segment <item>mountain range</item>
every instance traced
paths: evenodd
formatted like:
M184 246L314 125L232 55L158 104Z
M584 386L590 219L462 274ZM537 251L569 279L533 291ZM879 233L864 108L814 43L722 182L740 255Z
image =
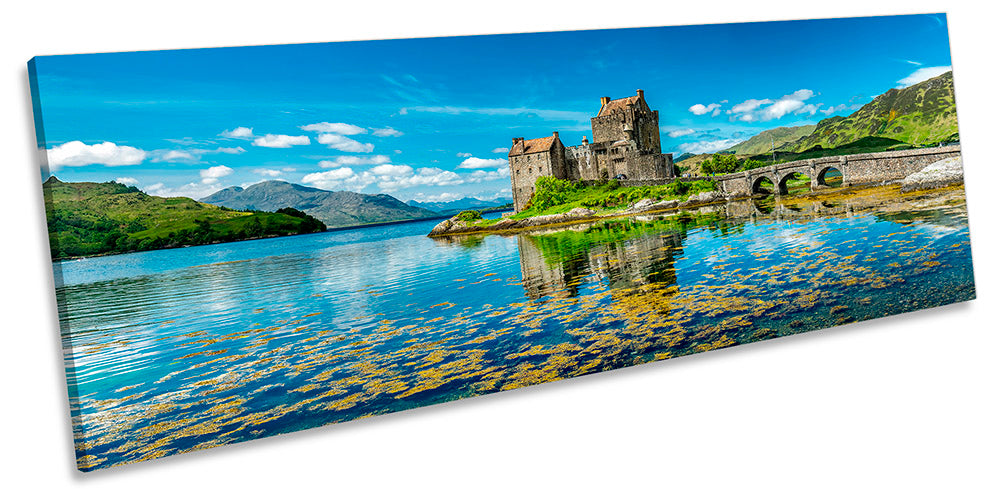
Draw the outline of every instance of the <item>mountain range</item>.
M510 198L499 198L491 200L483 200L472 197L465 197L457 200L442 202L420 202L412 200L407 203L408 205L425 209L440 213L467 210L480 210L480 209L501 207L510 204L513 200Z
M282 181L272 180L255 184L245 188L235 186L224 189L200 200L206 203L241 210L275 211L279 209L289 207L297 209L322 221L329 227L339 227L384 222L434 217L439 215L431 210L408 205L389 195L383 194L365 194L346 191L331 191L294 184Z

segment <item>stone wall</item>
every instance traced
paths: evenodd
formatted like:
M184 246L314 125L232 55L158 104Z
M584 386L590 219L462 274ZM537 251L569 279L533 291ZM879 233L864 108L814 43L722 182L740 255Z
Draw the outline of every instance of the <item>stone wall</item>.
M600 172L597 159L591 149L587 146L582 146L565 147L565 158L567 166L567 175L569 180L596 180L600 179Z
M765 178L772 182L776 194L784 194L784 182L798 172L810 177L812 190L824 187L822 176L830 169L838 170L843 175L843 185L860 185L886 183L900 180L930 164L945 158L960 156L960 147L957 145L907 150L838 156L789 162L712 178L719 184L720 191L731 197L750 196L753 192L754 185Z

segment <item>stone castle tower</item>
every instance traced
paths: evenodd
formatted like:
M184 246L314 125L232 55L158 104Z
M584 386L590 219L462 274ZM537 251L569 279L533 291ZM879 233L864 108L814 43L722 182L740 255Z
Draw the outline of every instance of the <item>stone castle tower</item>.
M534 139L514 138L508 155L515 211L523 210L532 196L536 179L542 176L552 176L560 179L594 181L623 177L629 180L643 180L666 179L673 177L673 160L671 154L662 154L661 149L658 112L650 109L645 101L643 89L634 96L614 100L602 96L600 111L591 120L593 144L584 137L580 146L567 147L560 141L558 131L551 136Z

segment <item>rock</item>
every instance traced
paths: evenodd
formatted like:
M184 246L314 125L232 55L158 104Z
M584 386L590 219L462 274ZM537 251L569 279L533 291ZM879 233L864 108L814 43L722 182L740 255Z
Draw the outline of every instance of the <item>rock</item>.
M630 211L637 211L635 212L645 211L649 209L656 203L653 199L645 198L629 206L627 210Z
M679 205L685 207L693 206L708 203L724 200L726 196L716 191L708 191L693 195L692 195L684 202Z
M654 204L652 209L667 209L676 208L680 204L678 200L664 200Z
M575 208L564 214L571 218L586 217L593 216L596 212L592 210L585 208L577 207L579 208Z
M504 218L494 224L494 228L501 229L506 229L513 228L518 225L518 221L507 218Z
M446 219L439 223L433 228L429 234L429 236L441 235L449 232L452 225L452 219Z
M723 195L716 191L706 191L695 195L690 196L688 200L689 202L704 203L718 201L724 199Z
M920 171L906 177L901 183L901 192L907 192L945 187L962 184L964 181L964 177L962 165L962 157L951 157L933 163L927 166Z

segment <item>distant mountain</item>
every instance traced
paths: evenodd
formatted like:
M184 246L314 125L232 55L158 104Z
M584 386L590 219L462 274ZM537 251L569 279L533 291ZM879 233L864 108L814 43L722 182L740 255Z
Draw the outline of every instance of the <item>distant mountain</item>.
M890 89L847 117L836 116L820 121L812 133L782 147L781 151L802 152L819 145L824 148L831 148L855 142L865 137L879 137L892 139L916 146L959 140L952 71L902 89Z
M492 200L482 200L471 197L465 197L463 198L446 202L420 202L413 200L406 203L411 206L422 208L436 212L444 212L480 209L504 206L513 202L512 198L500 198Z
M117 183L63 182L51 175L43 184L52 259L146 250L323 231L326 227L318 220L292 208L276 212L241 212L202 203L183 197L166 198L149 195L134 187Z
M329 227L337 227L432 217L437 215L433 211L408 205L389 195L383 194L372 195L345 191L331 191L273 180L255 184L244 189L236 186L224 189L202 199L203 202L240 210L250 209L264 211L273 211L287 207L295 208L321 220Z
M783 144L795 141L803 137L811 134L817 126L815 125L806 125L794 127L780 127L767 130L760 133L744 141L725 150L729 151L742 155L753 155L772 151L773 142L776 149L779 149Z

